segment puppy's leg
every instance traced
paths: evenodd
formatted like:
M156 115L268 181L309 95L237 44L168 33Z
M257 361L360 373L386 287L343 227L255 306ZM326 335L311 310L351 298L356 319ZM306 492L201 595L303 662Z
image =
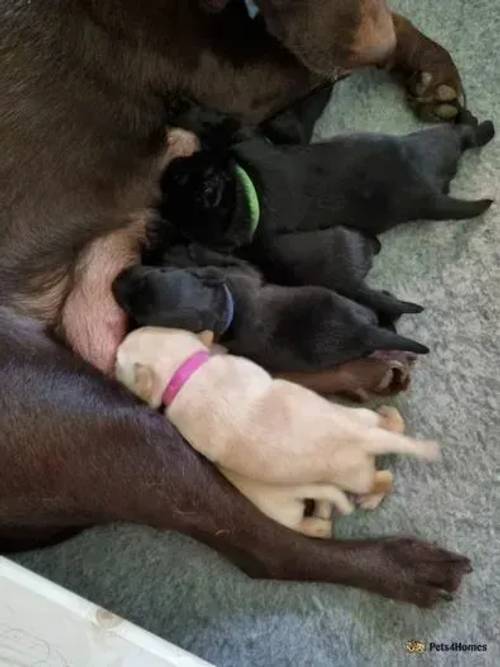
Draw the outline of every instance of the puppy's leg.
M394 406L381 406L376 411L363 408L354 408L337 405L336 410L345 414L350 419L367 428L372 428L376 427L397 433L404 433L405 429L405 423L399 411Z
M437 460L440 454L439 445L436 441L417 440L404 435L379 428L372 428L360 433L357 443L364 451L367 454L374 456L386 454L403 454L425 460L430 461Z
M379 414L373 410L362 408L355 408L338 405L336 405L336 411L342 413L351 420L366 428L372 428L381 426L381 418Z
M392 492L394 479L392 472L388 470L383 470L375 472L375 478L373 487L368 494L365 494L358 497L357 504L361 509L368 510L375 510L387 495Z
M312 139L315 125L329 102L334 84L328 83L309 93L306 97L290 106L264 122L261 126L262 130L270 140L277 144L308 144Z
M380 419L379 426L387 430L397 433L404 433L406 425L403 418L398 410L392 406L382 406L377 409Z
M315 538L328 539L332 537L332 526L331 521L316 517L306 517L301 520L296 529L304 535Z
M304 487L300 489L301 495L304 499L313 499L315 502L314 516L330 520L332 515L332 509L335 508L340 515L348 515L354 511L354 507L345 494L341 489L333 485L322 485L314 485Z
M314 516L322 519L331 521L333 508L331 503L327 500L316 500L314 508Z

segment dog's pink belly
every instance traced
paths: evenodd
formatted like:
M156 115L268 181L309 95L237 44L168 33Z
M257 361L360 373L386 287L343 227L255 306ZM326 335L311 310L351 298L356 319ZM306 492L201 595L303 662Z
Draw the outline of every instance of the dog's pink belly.
M106 374L112 374L114 366L116 351L127 332L127 317L116 302L111 291L112 282L122 270L140 261L140 240L139 231L144 228L144 223L136 224L94 241L81 257L76 271L74 287L67 298L62 311L62 326L66 340L72 349L87 361Z
M135 216L134 222L116 231L93 242L80 256L74 275L74 283L63 307L61 321L64 337L71 348L87 361L106 374L113 374L117 349L126 335L128 323L126 316L114 299L111 289L114 279L126 268L139 262L142 242L144 238L147 220L147 213ZM166 151L158 166L158 172L167 167L169 162L178 157L188 156L199 149L199 142L196 136L190 132L177 128L171 128L166 135Z

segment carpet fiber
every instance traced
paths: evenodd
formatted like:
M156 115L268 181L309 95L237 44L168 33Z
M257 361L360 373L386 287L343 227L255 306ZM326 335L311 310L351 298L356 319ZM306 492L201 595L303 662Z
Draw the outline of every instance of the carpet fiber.
M432 347L432 355L418 366L410 393L397 400L412 432L443 441L443 461L428 466L400 458L388 461L396 476L397 490L377 512L343 519L338 528L342 536L412 534L439 542L471 557L475 569L454 601L426 612L358 591L327 585L283 584L251 581L211 550L177 534L161 534L148 528L121 526L93 529L55 548L21 555L18 561L220 666L393 666L410 664L499 665L500 564L498 534L500 471L500 355L498 339L500 324L500 211L497 204L484 218L468 222L411 224L385 235L372 282L427 307L423 315L403 321L403 331ZM400 0L392 4L453 52L464 79L470 106L482 118L494 118L500 130L500 5L497 0ZM382 72L363 72L337 85L331 104L317 130L321 138L346 129L364 129L403 133L419 125L406 108L403 94ZM500 197L500 146L498 141L479 153L467 155L452 191L468 197ZM425 657L408 656L404 646L409 639L440 642L488 643L487 654L428 653Z

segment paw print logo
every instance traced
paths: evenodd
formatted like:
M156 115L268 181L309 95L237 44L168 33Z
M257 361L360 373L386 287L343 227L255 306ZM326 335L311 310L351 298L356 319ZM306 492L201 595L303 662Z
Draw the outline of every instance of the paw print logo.
M423 654L426 650L426 643L418 640L412 640L407 642L406 647L407 652L413 654Z

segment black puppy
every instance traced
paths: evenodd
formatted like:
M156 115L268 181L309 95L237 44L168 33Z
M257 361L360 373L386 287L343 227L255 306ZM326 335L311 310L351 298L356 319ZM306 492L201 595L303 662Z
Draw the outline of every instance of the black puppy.
M479 215L488 209L493 200L464 201L450 197L447 193L462 154L468 148L483 146L494 137L494 127L489 120L476 127L464 124L440 126L401 137L364 133L336 137L327 142L303 146L276 146L259 133L228 148L203 150L190 157L174 160L164 174L162 184L168 195L163 202L162 211L167 219L182 227L182 233L190 240L221 248L236 248L254 243L261 244L278 234L326 229L336 225L350 226L371 234L379 234L403 222L420 219L463 219Z
M495 136L492 122L440 126L401 137L365 133L337 137L328 142L306 146L276 146L260 133L237 130L232 134L233 145L228 147L228 125L206 110L195 108L185 123L186 128L200 133L204 149L191 157L174 160L162 177L162 189L169 194L162 201L161 212L186 239L225 251L236 251L263 268L268 278L280 283L324 285L381 312L398 315L398 308L389 296L369 289L363 282L377 248L368 236L381 233L400 223L421 218L435 219L468 218L481 214L490 207L492 200L464 201L448 196L449 185L457 170L460 157L466 149L485 145ZM341 258L338 242L343 249L355 248L355 254L364 257L365 273L355 278L336 264ZM352 228L351 235L334 231L339 224ZM210 123L202 122L208 112Z
M182 269L135 266L122 273L114 283L114 293L118 302L137 324L185 328L196 332L208 329L214 330L219 339L232 353L248 357L273 372L296 371L313 372L330 369L344 362L361 358L379 350L398 350L420 354L428 352L428 348L379 325L373 311L322 287L280 287L265 283L260 273L244 261L195 246L178 246L165 253L164 262Z

